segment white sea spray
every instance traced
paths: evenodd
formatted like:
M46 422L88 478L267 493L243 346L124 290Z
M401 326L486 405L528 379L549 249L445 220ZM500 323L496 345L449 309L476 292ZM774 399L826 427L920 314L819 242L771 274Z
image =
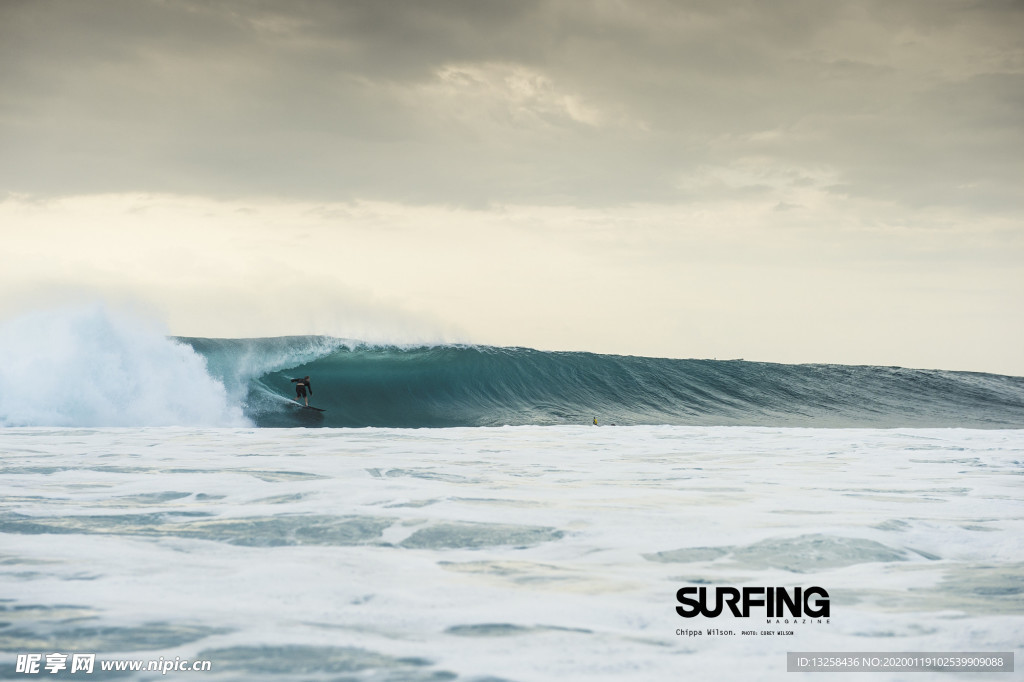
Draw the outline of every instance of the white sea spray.
M137 316L130 317L99 305L39 311L0 323L0 426L240 426L248 423L239 406L230 402L223 384L208 375L205 359L185 344L169 339L161 329Z

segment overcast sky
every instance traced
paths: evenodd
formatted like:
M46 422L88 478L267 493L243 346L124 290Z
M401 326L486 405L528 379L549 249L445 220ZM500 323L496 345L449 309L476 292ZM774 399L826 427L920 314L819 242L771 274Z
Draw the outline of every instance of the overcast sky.
M148 310L178 335L234 336L321 333L395 341L443 340L664 356L883 364L1024 373L1024 3L1018 0L898 2L610 2L481 1L249 2L0 0L0 312L98 297Z

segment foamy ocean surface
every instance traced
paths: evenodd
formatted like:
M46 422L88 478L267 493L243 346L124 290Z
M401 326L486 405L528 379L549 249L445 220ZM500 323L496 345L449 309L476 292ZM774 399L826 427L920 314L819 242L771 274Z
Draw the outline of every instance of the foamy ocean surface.
M1017 651L1024 641L1024 436L1020 430L922 429L833 429L659 426L524 426L438 429L76 428L21 427L0 430L2 509L0 517L0 676L7 678L250 680L746 680L787 678L786 651ZM682 586L822 586L830 593L830 623L765 626L763 618L683 618L676 614L676 591ZM96 652L95 673L18 674L16 653ZM209 672L102 673L99 660L210 660ZM1014 673L949 673L940 679L1011 679ZM861 679L929 679L933 674L857 673ZM679 628L732 630L733 636L678 636ZM767 629L794 635L740 635Z

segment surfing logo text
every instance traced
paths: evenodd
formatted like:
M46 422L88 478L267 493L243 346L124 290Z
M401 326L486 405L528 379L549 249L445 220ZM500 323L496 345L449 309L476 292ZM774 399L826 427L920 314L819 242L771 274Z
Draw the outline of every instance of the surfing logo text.
M680 617L691 618L701 615L710 618L718 617L726 606L735 618L748 618L753 607L765 608L767 617L771 618L789 616L793 617L828 618L830 614L830 599L827 591L823 587L814 586L806 588L798 587L790 589L783 587L716 587L710 602L708 587L683 587L675 594L679 605L675 608Z

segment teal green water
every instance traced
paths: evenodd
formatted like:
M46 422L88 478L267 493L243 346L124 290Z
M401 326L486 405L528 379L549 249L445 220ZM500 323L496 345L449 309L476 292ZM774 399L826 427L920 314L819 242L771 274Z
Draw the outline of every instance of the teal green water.
M582 424L597 418L600 424L750 425L755 426L1024 428L1024 378L978 373L863 366L821 365L789 365L755 362L669 359L477 346L376 347L351 344L323 337L284 337L269 339L182 339L206 357L210 374L223 381L250 419L259 426L422 427ZM310 404L327 410L323 414L300 409L285 399L294 397L292 378L310 375L313 391Z

